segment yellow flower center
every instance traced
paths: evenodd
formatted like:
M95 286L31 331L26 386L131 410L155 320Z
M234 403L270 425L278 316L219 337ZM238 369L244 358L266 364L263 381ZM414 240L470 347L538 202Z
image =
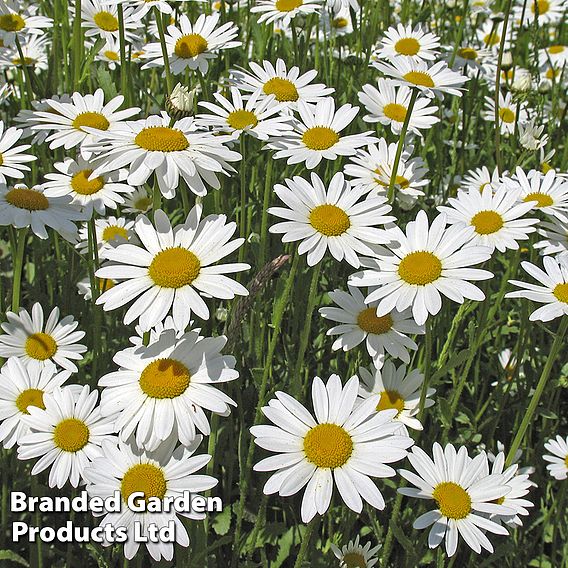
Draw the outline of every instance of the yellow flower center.
M481 211L474 215L470 222L474 226L475 230L478 234L485 235L491 234L497 232L503 227L504 223L502 216L496 212L491 210L484 211Z
M359 553L355 552L347 552L343 557L343 565L347 568L367 568L367 564L363 555Z
M109 279L102 278L98 278L99 289L101 293L111 288L115 285L113 281Z
M487 34L484 38L484 43L489 46L497 45L500 41L500 37L497 33L493 32L494 33Z
M109 128L110 124L106 117L102 114L98 112L85 112L79 114L73 121L72 126L78 130L82 130L82 127L89 127L94 128L100 130L106 130Z
M22 209L26 209L29 211L45 210L49 208L49 201L41 192L28 188L14 188L8 192L5 197L6 201L15 207Z
M113 241L118 240L119 237L124 239L128 239L128 233L126 229L122 227L115 225L109 225L103 230L102 234L102 238L105 242L109 242Z
M568 283L562 283L556 285L553 291L553 294L560 302L568 304Z
M403 38L397 41L394 47L395 50L398 54L408 56L413 56L417 54L420 50L420 45L419 41L414 38L410 37L411 38Z
M442 272L442 263L433 253L424 251L411 252L403 258L400 263L398 269L399 276L407 283L413 285L426 285L432 283L440 277Z
M85 169L87 170L82 170L73 175L71 181L71 186L76 193L82 195L91 195L101 190L105 184L104 178L101 176L95 178L89 181L89 177L92 173L93 169Z
M109 50L105 50L107 51L104 51L104 56L108 59L112 61L118 61L119 59L119 55L117 52Z
M556 69L552 67L549 67L546 72L545 75L547 79L552 80L559 76L560 74L560 69Z
M137 199L134 203L134 207L142 211L146 211L150 206L152 202L151 198L147 197L143 197L139 199Z
M392 328L393 320L390 314L382 316L377 316L375 307L370 307L363 310L358 314L357 321L357 325L365 332L378 335L386 333Z
M351 225L348 215L340 208L331 204L324 204L315 207L310 213L309 217L309 221L313 228L320 233L328 237L341 235L347 231Z
M174 247L159 252L153 259L149 267L149 275L157 286L168 288L179 288L191 284L200 275L201 264L197 256L187 249L180 247Z
M550 164L546 162L543 162L541 165L541 171L545 174L552 169L552 165L551 167Z
M408 82L417 85L430 88L436 86L432 78L428 73L420 71L411 71L407 73L402 77Z
M395 103L388 103L383 107L383 111L386 117L394 121L403 123L406 117L407 111L406 107L402 105Z
M116 32L119 28L119 24L118 20L114 15L107 11L101 11L96 13L93 18L96 25L102 30L108 32Z
M56 342L51 335L41 332L27 336L25 346L25 350L28 356L34 359L42 361L49 359L56 353L58 348Z
M12 63L15 65L19 65L21 66L22 64L26 66L33 66L38 61L35 59L30 57L24 56L23 63L21 58L16 58L12 59Z
M306 147L312 150L325 150L330 148L338 142L340 138L337 132L328 127L316 126L307 129L302 136L302 140Z
M157 399L172 399L177 397L185 392L190 383L191 377L189 371L185 365L176 360L168 358L158 359L147 365L141 374L139 382L141 390L150 397Z
M342 29L348 26L348 22L349 23L347 19L342 17L340 17L332 20L332 27L336 29Z
M405 402L400 393L394 390L386 390L381 393L379 402L376 408L377 411L387 410L391 409L395 409L398 411L396 416L398 417L400 413L404 410L404 406Z
M408 179L401 175L397 175L395 180L395 184L399 186L401 189L405 189L409 187L410 183ZM375 180L378 184L384 187L388 187L390 181L384 181L381 177L376 177ZM380 176L386 176L382 169L379 167L373 171Z
M536 13L537 8L539 13L537 14L542 15L548 12L550 7L550 3L546 0L536 0L531 6L532 14Z
M136 136L134 142L140 147L146 150L151 151L167 152L182 151L189 147L189 143L183 132L178 129L160 126L150 126L142 129Z
M125 503L133 492L143 492L146 503L152 497L163 499L167 489L167 484L163 470L159 467L153 464L147 463L140 463L132 466L127 470L122 479L120 490L122 497Z
M351 437L345 429L335 424L329 423L324 423L316 426L310 429L304 438L303 447L307 460L315 465L319 468L335 468L343 466L349 459L353 451L353 442Z
M87 445L90 435L89 427L82 420L75 418L67 418L58 423L54 430L53 440L56 446L67 452L77 452Z
M25 390L20 393L16 400L16 405L19 411L25 414L29 414L28 407L33 406L43 409L46 409L43 400L43 396L44 392L39 389L31 388Z
M243 130L249 127L253 128L258 124L258 120L254 112L241 109L242 110L237 110L230 113L227 118L227 122L230 127L239 130Z
M561 45L553 45L548 48L548 52L551 54L556 54L564 52L565 46Z
M550 206L554 203L553 199L550 195L538 192L534 192L526 195L523 201L526 202L532 201L536 201L537 203L536 207L541 208Z
M515 119L515 114L511 109L507 108L500 108L499 111L499 115L502 122L509 123L513 123Z
M475 49L468 47L463 47L465 48L460 48L458 51L458 55L464 59L469 60L476 60L477 58L477 53Z
M18 14L12 13L0 15L0 28L8 32L17 32L21 30L25 27L25 20Z
M466 518L471 511L471 499L468 493L459 485L453 482L442 482L436 486L433 493L433 497L437 503L438 508L443 516L451 519L458 520Z
M294 10L298 8L303 5L303 0L276 0L275 6L278 11L283 12L289 12Z
M192 33L193 34L188 34L181 37L177 40L174 49L175 55L183 59L188 59L196 57L207 50L208 44L205 38L198 34Z
M263 87L263 92L268 95L273 94L278 102L293 102L298 100L299 96L298 92L294 83L288 80L277 77L275 77L268 80Z

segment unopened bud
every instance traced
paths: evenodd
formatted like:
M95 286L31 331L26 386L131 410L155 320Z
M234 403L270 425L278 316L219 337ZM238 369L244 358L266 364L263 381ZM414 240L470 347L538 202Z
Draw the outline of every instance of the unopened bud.
M510 89L516 92L527 92L531 90L532 86L532 80L530 72L526 70L522 69L518 69L515 74L513 83Z
M502 57L501 68L506 71L507 71L513 67L513 60L512 53L509 51L505 52L504 52Z
M194 99L197 89L190 90L186 87L178 83L175 87L170 95L166 99L166 108L170 116L175 120L179 120L182 118L192 116L194 108Z
M549 81L543 80L539 83L538 90L541 94L545 94L548 93L551 89L551 84Z

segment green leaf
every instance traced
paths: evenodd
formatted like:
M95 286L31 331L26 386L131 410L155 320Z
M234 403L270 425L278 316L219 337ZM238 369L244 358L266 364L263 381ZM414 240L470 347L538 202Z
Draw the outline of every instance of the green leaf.
M86 547L89 552L91 556L97 563L98 568L109 568L109 564L104 557L96 547L90 543L86 543Z
M96 71L96 78L98 86L102 89L105 95L105 100L109 100L117 95L117 90L113 80L110 73L106 68L98 67Z
M465 349L450 357L444 366L436 371L431 377L431 382L435 382L444 376L452 369L462 364L466 360L470 353L470 349Z
M451 412L450 405L447 399L440 397L437 401L441 419L444 426L446 427L450 427L452 423L453 417L451 416Z
M0 560L7 560L23 566L29 567L29 562L16 553L10 550L0 550Z
M231 507L225 507L222 512L216 515L214 520L212 524L213 529L217 535L223 536L227 534L230 528L231 524Z

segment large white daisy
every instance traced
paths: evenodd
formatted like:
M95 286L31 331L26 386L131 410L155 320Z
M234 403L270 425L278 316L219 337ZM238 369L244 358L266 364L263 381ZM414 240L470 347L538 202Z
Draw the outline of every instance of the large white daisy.
M143 329L148 330L164 319L171 310L177 329L185 329L189 322L192 312L203 319L209 319L209 309L201 296L231 299L236 295L248 295L246 288L237 282L229 278L224 274L246 270L251 267L245 263L216 264L219 260L236 250L244 242L242 238L230 240L236 229L235 222L226 223L226 215L210 215L201 220L201 205L196 205L190 212L185 222L172 229L167 215L162 210L157 210L154 217L155 227L144 214L138 217L134 226L143 247L123 243L106 253L107 258L117 263L98 269L96 276L122 281L96 299L106 311L118 308L137 298L125 314L124 322L128 324L138 319Z
M251 431L257 445L276 454L260 461L253 467L257 471L275 471L264 486L264 494L293 495L305 487L301 510L302 521L308 522L317 514L323 515L329 508L335 484L346 506L358 513L362 511L364 501L381 511L385 506L384 498L370 477L393 477L396 471L387 464L404 458L413 442L408 436L395 434L400 428L400 423L393 420L397 410L376 411L379 396L371 397L355 408L359 384L358 377L352 377L343 387L339 375L331 375L326 384L317 376L312 383L312 398L316 418L299 402L281 390L261 411L275 426L260 425L251 427Z
M261 13L257 23L264 23L268 24L273 23L281 28L288 28L294 18L299 15L306 15L319 12L322 9L321 0L257 0L257 4L249 10L253 13Z
M426 212L420 211L415 220L407 224L405 233L395 225L388 229L394 243L388 249L380 248L377 252L377 258L365 260L365 265L371 268L351 276L350 283L356 286L377 287L366 297L366 302L380 300L377 306L377 316L385 315L395 309L401 311L411 306L414 319L420 325L424 324L429 314L435 315L440 311L442 303L441 294L461 304L465 298L480 301L485 298L483 292L469 281L490 279L494 275L486 270L469 268L490 259L491 248L470 244L473 227L446 226L446 217L443 213L436 217L429 228Z
M224 336L213 338L200 336L197 331L190 331L177 339L175 330L164 330L156 341L146 346L131 347L115 354L113 361L120 366L119 370L104 375L99 381L99 386L104 388L101 397L101 411L103 415L120 412L116 422L116 428L122 440L126 441L134 433L138 447L152 451L171 436L177 437L184 446L190 445L198 430L207 436L211 431L204 409L226 417L230 412L230 405L236 405L234 401L214 386L237 379L239 374L234 368L236 358L220 354L227 340Z
M317 174L311 173L311 183L299 176L285 180L286 186L278 184L273 188L275 192L288 208L272 207L267 212L287 220L271 226L269 230L273 233L283 234L283 242L302 241L297 249L299 254L308 253L307 261L310 266L317 264L328 250L337 261L345 260L354 267L358 267L360 263L358 255L372 255L373 251L368 245L390 242L385 230L375 227L394 221L394 217L386 215L391 209L383 196L368 196L361 199L367 192L363 186L353 187L344 178L342 173L338 172L333 177L327 189Z
M0 357L11 357L15 356L22 360L27 366L42 368L49 360L65 369L76 372L78 369L74 362L83 358L82 354L87 351L86 346L78 343L86 334L82 331L76 331L78 323L71 314L60 320L60 311L58 307L53 308L45 323L43 309L40 303L33 304L31 315L23 308L16 314L10 311L6 312L7 323L0 324L5 334L0 335Z
M432 33L424 31L420 25L414 28L410 25L405 26L399 23L396 28L391 26L385 31L378 50L376 56L390 60L395 60L399 58L407 59L413 61L427 60L431 61L435 60L440 46L439 37Z

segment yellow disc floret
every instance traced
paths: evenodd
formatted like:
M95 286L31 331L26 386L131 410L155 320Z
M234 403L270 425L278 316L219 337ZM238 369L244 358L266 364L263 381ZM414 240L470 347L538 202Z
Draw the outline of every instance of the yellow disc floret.
M425 251L419 251L410 253L403 258L400 263L398 269L398 273L402 280L411 285L426 285L432 283L440 277L442 272L442 263L433 253Z
M236 110L230 113L227 118L227 122L230 127L239 130L243 130L249 127L254 128L258 124L258 120L254 112L241 109L240 110Z
M132 466L127 470L122 479L120 490L122 498L126 502L132 493L140 492L144 494L145 501L148 502L149 498L156 498L163 499L167 489L167 484L163 470L156 465L149 463L140 463Z
M144 128L136 135L134 143L145 150L152 151L166 152L183 151L189 147L189 143L183 132L177 129L163 126L154 126Z
M19 394L16 400L16 405L19 411L25 414L29 414L28 407L33 406L43 409L45 409L43 398L44 391L35 388L31 388L23 391Z
M377 316L375 307L370 307L363 310L358 314L357 321L357 325L365 332L378 335L386 333L392 328L393 320L390 314L387 314L383 316Z
M397 41L394 47L395 50L398 54L408 56L413 56L417 54L420 50L420 45L419 41L414 38L410 37L411 38L403 38Z
M82 130L82 127L88 127L100 130L105 130L105 131L109 128L110 124L108 120L102 113L96 112L84 112L77 115L77 116L73 121L72 126L78 130Z
M433 492L433 497L437 503L438 508L443 516L451 519L458 520L466 518L471 513L471 499L468 493L459 485L453 482L442 482L436 486Z
M42 361L49 359L57 352L57 344L51 335L41 332L35 333L28 336L25 343L25 350L28 356L34 359Z
M353 451L353 442L351 437L345 429L335 424L329 423L324 423L316 426L309 430L304 438L303 447L307 460L319 468L335 468L343 466L349 459Z
M57 424L54 430L53 439L55 445L65 452L77 452L88 444L90 433L88 426L82 420L75 418L69 418L63 420Z
M503 227L504 223L503 217L497 212L489 210L479 212L472 217L471 223L478 234L485 235L492 234L498 231Z
M337 143L340 138L337 132L328 127L320 126L316 126L307 129L302 136L302 140L306 147L312 150L320 151L329 149Z
M185 392L190 383L191 377L189 371L185 365L174 359L165 358L158 359L147 365L141 374L139 381L140 387L145 394L152 398L159 399L170 399L178 397Z
M76 193L82 195L91 195L97 193L104 187L105 183L104 179L101 175L91 180L88 179L94 170L89 169L82 170L73 175L71 179L71 186Z
M331 204L324 204L315 207L309 214L309 222L314 229L320 233L328 237L339 236L346 232L351 225L350 220L348 216L343 209Z
M192 33L193 34L188 34L181 37L177 40L174 48L174 52L179 58L186 59L194 58L206 51L208 47L208 43L205 38L198 34Z
M174 247L159 252L153 259L149 267L149 275L156 285L167 288L180 288L184 286L192 284L195 279L199 276L201 265L197 256L187 249L180 247Z
M15 207L28 210L29 211L34 211L47 210L49 207L49 201L42 193L29 188L20 187L11 189L5 196L6 201Z
M298 100L299 96L298 92L294 84L289 80L278 77L275 77L268 80L263 86L263 92L268 95L272 94L280 102L293 102Z

